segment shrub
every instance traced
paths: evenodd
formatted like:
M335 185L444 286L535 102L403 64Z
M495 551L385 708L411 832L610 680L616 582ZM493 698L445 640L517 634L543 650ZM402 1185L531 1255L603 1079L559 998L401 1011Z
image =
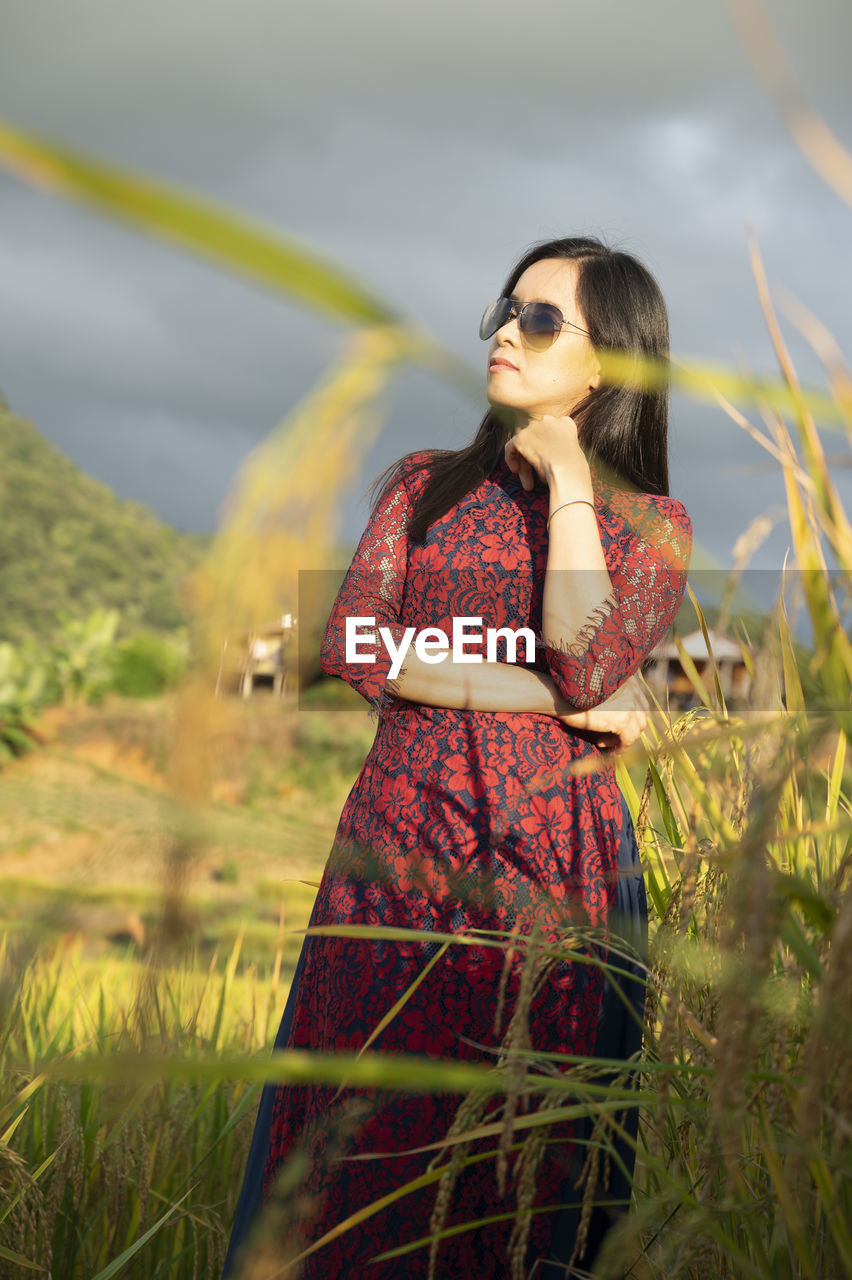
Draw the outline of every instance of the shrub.
M119 643L112 655L112 687L115 692L132 697L154 697L174 686L185 672L187 660L187 646L184 637L170 637L147 631L140 631Z

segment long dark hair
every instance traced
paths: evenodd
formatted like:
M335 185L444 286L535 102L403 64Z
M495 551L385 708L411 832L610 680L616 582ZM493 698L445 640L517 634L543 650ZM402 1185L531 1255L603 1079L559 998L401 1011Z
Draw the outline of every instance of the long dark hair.
M595 348L666 360L670 352L667 310L659 286L650 272L632 255L610 248L591 236L542 241L529 249L513 267L502 289L502 297L511 294L524 271L540 259L563 258L578 262L577 302ZM573 412L588 461L599 460L605 474L641 491L665 496L669 494L668 459L668 386L647 388L602 383ZM424 543L428 527L448 511L489 474L502 455L510 431L510 416L489 407L471 443L458 450L434 450L425 463L410 453L384 471L373 484L374 506L403 479L425 465L430 476L414 505L407 530L413 542Z

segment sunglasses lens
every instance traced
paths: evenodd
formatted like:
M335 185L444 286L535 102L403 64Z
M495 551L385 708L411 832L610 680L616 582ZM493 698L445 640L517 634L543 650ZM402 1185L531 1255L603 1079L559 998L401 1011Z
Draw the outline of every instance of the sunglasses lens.
M533 302L520 309L519 316L519 326L525 342L532 349L543 350L551 345L562 328L563 318L561 311L552 304ZM483 340L488 339L501 328L517 310L518 304L508 298L500 297L489 304L484 313L480 325L479 333Z
M545 303L532 303L523 310L520 320L520 326L525 339L530 346L536 349L545 349L550 346L561 329L563 321L562 315L556 307Z
M479 332L481 339L486 340L505 324L512 310L512 305L507 299L499 298L489 304L486 308L481 321Z

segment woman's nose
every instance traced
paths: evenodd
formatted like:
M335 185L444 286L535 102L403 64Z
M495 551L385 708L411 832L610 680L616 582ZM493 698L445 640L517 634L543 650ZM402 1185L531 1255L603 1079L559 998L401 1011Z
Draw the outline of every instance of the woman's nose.
M496 337L508 337L517 342L519 340L520 334L518 323L518 316L514 315L503 324L496 332Z

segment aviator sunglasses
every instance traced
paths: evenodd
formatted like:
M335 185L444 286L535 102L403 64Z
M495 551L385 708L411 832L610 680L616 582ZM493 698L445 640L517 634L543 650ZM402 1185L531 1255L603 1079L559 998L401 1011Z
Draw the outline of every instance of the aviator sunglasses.
M479 328L480 339L487 340L509 321L517 316L521 334L526 345L534 350L543 351L551 345L563 327L568 326L590 336L588 331L573 323L564 319L562 312L555 305L539 301L531 301L521 306L515 298L499 297L486 307Z

